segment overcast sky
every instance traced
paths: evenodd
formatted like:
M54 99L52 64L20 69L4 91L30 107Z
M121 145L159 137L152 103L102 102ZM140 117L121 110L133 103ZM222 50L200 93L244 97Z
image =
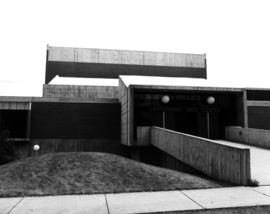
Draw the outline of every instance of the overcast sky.
M132 1L126 0L110 0L106 1L100 0L92 1L88 0L42 0L9 0L0 2L0 95L10 95L41 96L45 75L46 45L57 46L100 48L157 51L188 53L207 53L207 60L208 82L222 86L255 87L270 87L269 81L270 65L270 0L243 1L237 0L162 0L136 0ZM169 85L172 80L168 80Z

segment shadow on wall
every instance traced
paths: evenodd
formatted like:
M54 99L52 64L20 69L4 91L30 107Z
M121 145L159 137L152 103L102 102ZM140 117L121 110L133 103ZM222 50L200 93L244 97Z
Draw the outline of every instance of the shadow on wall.
M0 165L13 161L15 158L15 151L14 142L9 140L10 133L9 130L2 130L0 134Z

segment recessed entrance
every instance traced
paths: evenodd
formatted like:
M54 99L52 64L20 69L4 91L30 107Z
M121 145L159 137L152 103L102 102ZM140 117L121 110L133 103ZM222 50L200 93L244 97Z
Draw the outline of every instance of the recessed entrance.
M9 131L10 135L10 138L22 138L22 139L30 137L28 135L28 122L29 124L28 117L29 111L27 110L0 110L0 131L6 130Z
M136 138L136 126L157 126L189 134L212 139L222 139L224 136L225 126L236 125L242 125L236 110L239 109L239 94L232 93L190 92L183 91L171 92L139 91L135 91L134 96L134 138ZM163 96L165 95L169 97L169 101L165 103L161 101ZM214 97L214 103L208 102L208 97Z

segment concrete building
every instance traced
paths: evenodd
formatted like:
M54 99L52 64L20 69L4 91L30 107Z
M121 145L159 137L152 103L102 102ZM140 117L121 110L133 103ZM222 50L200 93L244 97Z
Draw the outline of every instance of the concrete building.
M161 153L155 153L151 146L151 127L159 127L207 139L226 139L226 127L236 126L244 128L250 128L270 130L270 89L231 88L194 86L187 86L141 85L129 83L124 77L128 75L137 75L192 78L206 79L207 75L206 56L197 54L186 54L96 49L52 47L48 47L47 50L45 83L43 87L43 97L0 97L0 130L9 130L11 140L15 141L19 157L33 155L32 147L35 143L40 145L40 153L67 151L97 151L121 154L148 162L153 161ZM55 85L49 83L56 77L114 78L119 79L119 86L91 86L69 85ZM155 158L149 158L150 151Z

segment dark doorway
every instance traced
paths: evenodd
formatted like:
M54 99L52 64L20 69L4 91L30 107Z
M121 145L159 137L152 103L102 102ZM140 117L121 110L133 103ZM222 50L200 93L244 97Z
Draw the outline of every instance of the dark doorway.
M7 130L10 132L10 138L27 138L28 116L29 111L27 110L0 110L0 131Z
M165 121L165 128L193 135L197 135L199 134L198 129L198 113L196 112L166 112L165 115L166 120Z
M184 133L198 136L213 139L220 139L224 138L226 126L237 125L241 125L237 115L241 112L236 112L239 108L238 104L239 94L235 93L222 93L214 92L216 93L206 92L169 92L143 92L139 91L135 93L134 108L134 135L136 139L136 132L137 126L155 126L162 127ZM164 94L170 96L170 101L165 104L161 102L161 99ZM211 104L207 103L207 98L210 96L215 97L215 102Z

